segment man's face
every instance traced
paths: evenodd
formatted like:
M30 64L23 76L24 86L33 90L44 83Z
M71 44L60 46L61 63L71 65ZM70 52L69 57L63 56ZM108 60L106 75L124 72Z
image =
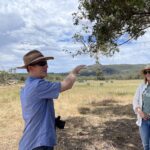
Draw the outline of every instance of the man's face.
M47 76L47 71L48 67L47 62L48 61L44 60L42 61L41 61L32 65L28 67L29 69L29 73L30 71L31 75L41 78L43 78Z

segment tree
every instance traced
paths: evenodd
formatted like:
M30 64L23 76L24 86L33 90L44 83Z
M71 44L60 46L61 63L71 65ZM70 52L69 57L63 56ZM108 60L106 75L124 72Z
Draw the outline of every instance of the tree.
M147 29L150 25L150 1L148 0L79 0L79 3L78 12L77 12L73 14L74 22L75 25L79 25L82 24L82 31L78 33L75 34L73 38L78 42L82 42L83 46L80 50L79 49L75 55L76 55L84 53L88 53L92 56L99 53L108 56L112 56L115 52L119 52L119 50L118 46L124 44L132 39L136 40L137 38L141 36L146 32L145 29Z
M103 73L102 69L102 65L100 64L98 56L95 56L96 64L96 79L99 80L104 80L105 79Z
M100 63L96 63L97 67L96 72L96 79L99 80L104 80L105 79L102 71L102 67Z
M0 84L6 84L9 78L9 73L5 71L0 71Z

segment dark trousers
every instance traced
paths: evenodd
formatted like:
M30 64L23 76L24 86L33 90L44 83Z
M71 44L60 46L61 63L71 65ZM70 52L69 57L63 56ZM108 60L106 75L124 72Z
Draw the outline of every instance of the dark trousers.
M53 147L42 146L38 147L31 150L54 150L54 148Z

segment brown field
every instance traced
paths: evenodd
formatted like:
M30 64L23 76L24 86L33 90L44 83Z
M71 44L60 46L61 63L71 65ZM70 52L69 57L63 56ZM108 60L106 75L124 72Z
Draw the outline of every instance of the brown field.
M58 100L55 101L55 105L56 115L62 116L62 119L66 120L66 125L64 130L57 130L58 134L58 144L55 149L58 150L142 150L141 142L139 137L138 128L135 123L136 117L133 112L132 107L132 102L133 96L137 86L141 81L139 80L135 80L117 81L115 80L106 82L104 81L99 81L77 82L74 87L70 90L61 94ZM22 85L15 85L11 86L0 86L0 150L18 150L18 142L21 136L24 125L21 114L21 110L19 96L19 90Z

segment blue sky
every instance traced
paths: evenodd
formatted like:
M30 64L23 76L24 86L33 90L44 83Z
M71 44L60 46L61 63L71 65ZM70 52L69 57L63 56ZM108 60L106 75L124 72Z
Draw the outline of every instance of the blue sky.
M37 49L41 51L44 55L49 56L55 56L55 61L49 61L49 72L64 72L69 71L77 65L81 64L90 65L94 64L95 60L86 55L73 58L68 54L63 51L63 49L67 49L73 51L79 48L80 46L79 44L75 44L70 41L74 33L80 30L80 27L73 25L72 13L77 11L78 4L78 0L21 0L0 0L0 64L0 70L7 70L14 67L19 66L23 64L22 58L24 54L33 49ZM134 41L120 47L120 53L116 53L113 57L108 58L108 57L101 56L100 59L101 64L136 64L149 63L150 55L149 48L150 50L150 30L147 30L147 33L136 41ZM18 70L18 72L22 72L22 70Z

